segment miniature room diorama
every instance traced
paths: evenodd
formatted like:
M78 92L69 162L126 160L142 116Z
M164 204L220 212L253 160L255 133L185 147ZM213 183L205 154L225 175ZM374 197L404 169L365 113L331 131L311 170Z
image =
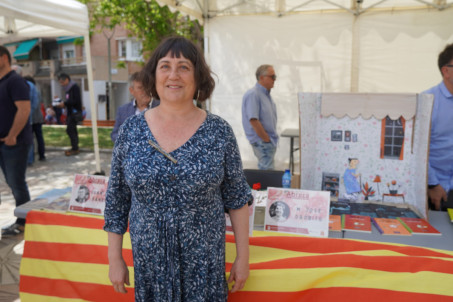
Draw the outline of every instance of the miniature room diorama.
M336 201L355 203L368 201L412 205L422 216L426 217L426 194L429 135L431 113L433 100L431 95L417 94L314 93L313 93L299 93L300 128L301 136L300 143L301 189L330 191L332 203Z

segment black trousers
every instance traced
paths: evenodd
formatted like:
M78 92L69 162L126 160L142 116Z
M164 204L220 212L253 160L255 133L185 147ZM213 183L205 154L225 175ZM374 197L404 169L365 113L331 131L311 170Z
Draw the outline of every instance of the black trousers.
M78 138L77 123L78 123L74 116L71 114L72 115L68 115L67 118L66 122L67 126L66 131L70 139L72 149L71 147L71 149L75 151L79 149L78 144Z
M453 208L453 190L450 190L447 194L447 201L441 201L441 211L447 211L447 208ZM434 204L432 203L430 199L428 199L429 205L429 209L431 210L435 210Z
M42 132L42 124L33 124L32 127L32 129L35 135L37 141L39 158L41 159L45 158L45 144Z

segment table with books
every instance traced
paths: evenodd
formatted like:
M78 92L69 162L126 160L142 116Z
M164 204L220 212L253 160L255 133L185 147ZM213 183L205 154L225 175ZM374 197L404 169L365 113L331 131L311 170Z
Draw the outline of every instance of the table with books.
M430 223L443 235L384 236L373 225L371 233L352 231L328 232L328 237L311 237L288 233L254 230L250 239L250 276L244 289L230 296L228 302L257 301L383 301L453 301L453 226L445 212L429 212ZM43 209L28 211L24 237L25 241L20 271L20 297L22 302L77 300L82 301L134 301L133 280L126 295L115 293L108 279L107 234L102 229L104 223L103 216ZM235 258L234 236L226 233L226 274L228 275ZM129 233L125 233L123 254L132 278L133 274L132 254ZM321 193L314 192L315 199L321 204L326 202ZM285 209L279 214L277 205L270 215L285 216ZM291 203L280 196L280 203L285 202L291 207ZM398 215L404 216L401 210L391 209ZM320 212L313 211L315 219ZM343 210L336 203L337 211ZM293 202L297 196L291 195Z
M230 295L229 302L256 301L387 301L453 301L453 252L398 244L346 239L306 237L296 235L261 231L255 231L250 239L250 276L244 290ZM33 301L60 301L72 299L80 301L134 301L133 283L125 295L115 293L108 279L107 236L102 229L103 217L76 213L65 213L46 210L33 210L28 213L25 235L25 243L20 272L20 297L22 302ZM226 235L226 269L227 275L234 261L235 251L233 235ZM123 252L132 277L133 272L131 248L129 234L126 233ZM451 242L451 235L443 240Z

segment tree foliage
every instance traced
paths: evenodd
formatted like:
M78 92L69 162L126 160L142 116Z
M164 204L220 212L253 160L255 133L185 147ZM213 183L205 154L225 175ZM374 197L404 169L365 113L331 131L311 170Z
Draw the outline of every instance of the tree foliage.
M181 35L190 39L201 47L203 42L202 28L198 21L193 21L177 12L171 12L168 6L161 6L154 0L78 0L89 7L91 31L100 30L112 30L118 25L122 25L129 31L131 35L142 41L143 48L143 52L150 52L156 47L163 38L172 35Z

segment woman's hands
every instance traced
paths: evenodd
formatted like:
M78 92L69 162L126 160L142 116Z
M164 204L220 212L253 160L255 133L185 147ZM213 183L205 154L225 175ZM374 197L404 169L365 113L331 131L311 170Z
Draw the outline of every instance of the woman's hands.
M231 269L229 279L228 278L228 283L234 282L233 286L231 290L231 293L241 290L244 286L249 275L249 266L248 259L242 260L238 258L236 258L234 263Z
M129 277L129 272L126 264L123 259L124 258L117 258L119 259L111 260L109 262L109 278L112 284L115 291L121 293L127 293L127 291L125 287L125 284L130 286Z
M249 230L249 213L248 206L246 203L242 208L238 209L230 209L229 212L232 224L235 237L236 247L236 253L237 255L230 272L230 276L228 280L228 283L234 282L231 293L241 290L244 286L249 275L249 238L248 234Z
M121 293L128 293L124 285L130 285L129 278L129 272L126 264L123 258L122 253L122 247L123 235L110 232L108 232L108 248L109 270L109 278L112 284L115 291Z

